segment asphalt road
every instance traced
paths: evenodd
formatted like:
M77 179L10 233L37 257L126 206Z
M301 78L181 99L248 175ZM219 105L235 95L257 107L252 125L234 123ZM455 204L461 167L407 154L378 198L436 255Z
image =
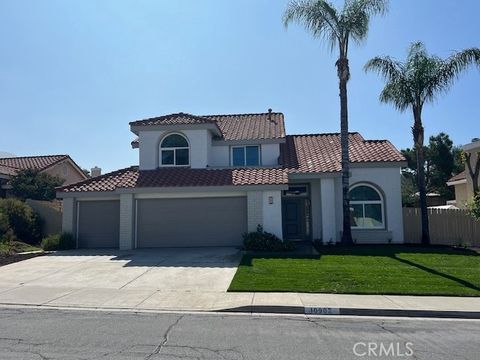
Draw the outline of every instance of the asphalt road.
M213 314L165 314L88 311L76 311L2 308L0 312L0 359L223 359L233 360L250 359L410 359L479 359L480 347L480 321L366 318L345 318L229 315Z

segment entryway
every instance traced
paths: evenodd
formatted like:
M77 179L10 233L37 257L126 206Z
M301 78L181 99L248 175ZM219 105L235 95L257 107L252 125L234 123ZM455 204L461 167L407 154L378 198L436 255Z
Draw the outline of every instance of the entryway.
M288 240L297 240L295 241L311 240L311 206L309 186L305 184L298 185L290 185L288 190L283 191L282 202L282 218L284 238Z

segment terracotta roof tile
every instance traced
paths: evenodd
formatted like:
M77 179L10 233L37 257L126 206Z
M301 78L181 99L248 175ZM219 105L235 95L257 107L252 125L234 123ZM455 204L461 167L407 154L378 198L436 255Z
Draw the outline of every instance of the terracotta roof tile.
M288 179L286 171L280 168L258 168L226 169L200 169L178 168L168 168L153 170L145 170L141 171L136 167L131 167L110 173L75 184L59 188L58 191L69 192L113 191L117 188L137 188L160 187L187 187L220 186L263 185L279 185L288 183Z
M466 170L463 171L449 179L448 182L460 181L461 180L466 180Z
M294 172L337 172L341 171L341 155L340 134L335 133L331 134L294 135L286 137L286 143L281 145L281 158L283 166ZM402 162L406 160L397 149L387 140L364 140L360 134L352 132L349 136L349 154L351 163L382 162Z
M203 116L217 122L225 140L248 140L252 139L256 140L261 139L281 139L285 137L284 115L281 113L273 113L224 115L211 115Z
M19 169L15 169L15 168L3 165L0 164L0 175L6 175L10 176L15 175L18 170Z
M43 170L65 159L70 157L67 155L47 155L45 156L36 156L20 157L4 158L0 158L0 165L2 165L18 169L30 169Z
M272 112L270 113L247 114L205 115L199 116L183 113L173 114L131 122L130 125L137 126L162 125L194 124L211 123L217 125L222 135L224 140L248 140L271 139L281 139L285 137L284 114ZM138 138L132 142L132 146L138 145Z

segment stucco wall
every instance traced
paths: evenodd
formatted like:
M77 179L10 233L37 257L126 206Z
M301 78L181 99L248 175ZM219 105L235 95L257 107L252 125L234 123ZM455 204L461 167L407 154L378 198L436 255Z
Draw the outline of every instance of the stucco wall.
M265 166L274 166L278 165L278 159L280 154L280 150L279 144L262 144L261 147L261 157L262 165Z
M230 159L229 146L211 146L209 166L214 167L222 167L229 166L230 162Z
M75 183L80 181L85 180L85 176L82 176L76 168L67 160L65 160L45 170L44 173L54 176L58 176L66 181L62 185L67 185Z
M263 191L263 227L265 231L272 233L279 237L281 239L283 239L282 212L282 204L281 191Z
M468 199L467 190L467 186L469 186L465 183L461 184L458 184L454 186L455 192L455 196L456 206L461 209L465 209L466 207L465 205Z
M370 236L374 242L387 241L391 240L391 242L398 243L403 242L403 220L401 196L401 187L400 168L392 167L364 168L351 168L350 186L363 182L369 183L373 185L382 192L384 199L384 211L386 227L381 235L382 230L377 231L379 236ZM341 179L337 179L336 184L337 202L337 214L340 214L338 223L338 234L342 229L342 218L341 185ZM358 242L366 241L363 236L359 236ZM376 230L369 230L371 232Z
M139 166L141 170L147 170L156 169L159 165L159 151L160 141L170 132L158 130L160 131L139 131ZM200 129L196 130L191 130L175 131L173 132L183 134L188 140L190 148L190 164L191 168L205 168L208 163L209 148L211 141L211 136L208 130L204 129Z

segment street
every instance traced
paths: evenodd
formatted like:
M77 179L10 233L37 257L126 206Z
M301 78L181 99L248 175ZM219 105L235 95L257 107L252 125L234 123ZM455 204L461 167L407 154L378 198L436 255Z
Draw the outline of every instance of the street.
M60 310L56 309L2 308L0 312L0 359L224 359L232 360L249 359L365 359L393 358L432 359L477 359L480 351L480 321L419 319L323 317L287 316L262 316L219 314L144 313Z

